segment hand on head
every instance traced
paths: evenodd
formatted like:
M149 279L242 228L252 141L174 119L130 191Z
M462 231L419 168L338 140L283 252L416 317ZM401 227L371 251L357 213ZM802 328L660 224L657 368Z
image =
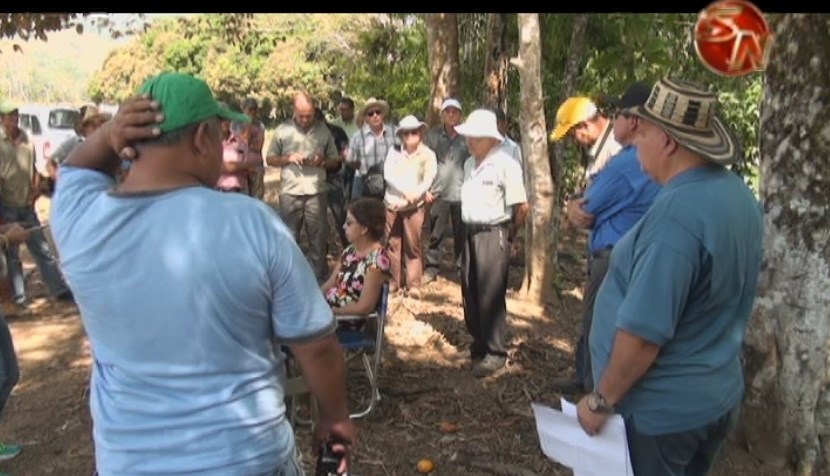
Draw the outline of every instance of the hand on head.
M165 119L158 102L151 99L149 94L129 99L121 107L111 121L107 123L110 144L112 148L124 160L134 160L138 158L138 154L133 144L139 141L158 137L161 133L160 125Z

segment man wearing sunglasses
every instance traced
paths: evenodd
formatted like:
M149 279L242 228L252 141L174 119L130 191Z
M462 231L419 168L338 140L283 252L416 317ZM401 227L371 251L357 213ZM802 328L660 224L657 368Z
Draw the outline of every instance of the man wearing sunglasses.
M631 144L640 121L637 118L620 112L610 119L595 113L592 118L565 130L563 137L572 130L576 140L581 143L604 127L603 134L612 132L605 142L611 141L621 148L619 152L603 159L605 164L591 176L584 196L570 201L567 207L568 220L575 226L590 231L589 246L588 273L583 295L582 320L582 331L576 352L576 373L574 377L554 380L555 385L561 392L576 393L591 391L593 387L590 353L587 342L593 318L593 309L596 296L607 272L609 259L614 245L645 214L661 188L645 174L639 164L636 148ZM608 102L618 111L644 104L650 95L651 85L639 82L631 85L621 98L607 98ZM608 147L595 147L605 154ZM564 130L558 126L555 132Z
M387 101L376 98L370 98L361 110L359 116L363 121L363 125L358 134L351 137L346 164L355 169L355 175L352 187L352 199L363 197L383 198L385 191L385 182L383 176L383 167L384 161L389 151L400 145L396 138L394 126L385 123L391 109Z

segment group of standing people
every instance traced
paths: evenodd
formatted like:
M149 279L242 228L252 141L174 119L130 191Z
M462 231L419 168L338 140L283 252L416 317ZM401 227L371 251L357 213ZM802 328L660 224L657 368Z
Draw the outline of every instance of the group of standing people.
M378 270L366 275L379 277L388 272L391 293L403 291L412 297L420 297L422 286L437 277L442 255L442 244L448 236L454 240L453 269L461 275L466 324L474 340L470 353L476 375L488 375L505 365L505 344L507 274L511 252L515 251L515 239L527 215L527 197L519 147L502 134L506 126L506 115L486 109L474 110L462 125L463 111L460 101L449 97L441 106L442 124L431 129L414 115L406 115L395 126L387 122L391 109L385 100L371 97L355 116L350 98L340 101L341 119L328 123L310 95L296 95L293 116L278 126L268 149L266 163L281 169L279 212L297 239L304 228L308 239L308 260L329 299L348 293L336 291L333 280L347 268L353 280L356 269ZM357 247L349 233L351 222L359 221L357 216L337 213L347 196L350 200L374 200L386 210L382 222L362 223L369 231L383 224L381 235L365 243L364 251ZM327 208L332 210L336 223L344 232L344 249L331 275L326 261L328 237ZM338 123L353 126L348 142L337 137L347 135ZM422 236L427 218L430 224L425 247Z
M321 409L314 442L335 441L346 471L356 435L346 404L345 363L336 336L336 315L371 312L386 280L413 294L437 274L441 242L452 230L467 330L472 337L468 360L475 376L490 376L506 364L506 297L509 256L528 213L528 196L519 148L504 136L504 114L477 108L464 119L460 102L449 97L442 106L442 124L431 130L414 116L406 116L394 127L386 123L390 106L381 99L369 99L358 116L364 121L346 136L334 134L308 94L295 97L293 117L279 125L263 159L264 140L251 101L242 115L217 102L205 82L186 74L164 73L150 78L114 117L85 134L62 164L53 203L52 227L64 271L81 308L94 359L91 390L97 468L101 474L206 472L303 475L283 400L280 345L290 347ZM584 187L566 206L570 223L590 231L583 322L576 377L557 383L560 390L588 394L578 401L578 418L587 434L597 434L613 412L624 416L632 464L637 476L707 475L737 417L743 390L740 350L755 293L762 253L762 213L748 187L725 167L739 159L740 146L717 112L717 95L681 81L663 79L655 84L635 83L607 108L586 97L569 98L557 111L553 140L571 137L590 152ZM327 214L331 197L343 197L343 252L331 272L326 261ZM282 170L278 213L256 198L262 161ZM13 109L3 105L2 162L28 160L25 138L9 130ZM5 249L33 236L22 227L9 227L0 237ZM304 256L297 239L302 228L309 236L309 252ZM423 260L420 232L428 220L430 232ZM12 186L9 199L23 194Z
M654 84L634 83L621 98L605 98L604 106L586 97L571 97L558 108L553 140L571 137L589 152L584 189L569 200L566 214L573 225L589 231L587 279L583 295L583 327L576 357L577 375L555 380L555 387L563 393L585 394L577 405L579 423L590 436L599 433L611 414L619 413L624 417L631 463L636 476L705 476L710 471L730 431L736 426L744 388L741 349L754 300L761 263L763 219L759 203L747 185L726 167L740 160L742 152L738 141L719 113L717 95L690 83L666 78Z

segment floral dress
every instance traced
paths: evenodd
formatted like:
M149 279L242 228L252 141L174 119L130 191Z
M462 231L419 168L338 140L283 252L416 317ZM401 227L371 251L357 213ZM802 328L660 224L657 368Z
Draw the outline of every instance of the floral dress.
M326 293L325 298L331 307L341 307L358 301L363 288L365 275L369 270L378 269L383 272L386 277L390 275L390 262L385 249L375 249L364 255L357 252L354 246L350 244L342 253L340 259L340 269L336 277L335 284Z

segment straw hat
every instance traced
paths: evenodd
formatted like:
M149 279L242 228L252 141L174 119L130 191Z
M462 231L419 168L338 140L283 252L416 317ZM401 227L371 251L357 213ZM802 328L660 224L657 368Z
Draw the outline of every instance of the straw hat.
M374 98L370 98L364 105L359 112L359 117L364 117L367 111L373 108L377 108L381 110L384 116L384 117L388 117L390 109L389 104L384 100Z
M655 84L645 104L624 110L629 113L649 121L663 130L677 142L684 147L705 157L711 161L723 165L735 163L741 155L740 148L733 132L719 116L717 95L707 91L692 83L665 78Z

